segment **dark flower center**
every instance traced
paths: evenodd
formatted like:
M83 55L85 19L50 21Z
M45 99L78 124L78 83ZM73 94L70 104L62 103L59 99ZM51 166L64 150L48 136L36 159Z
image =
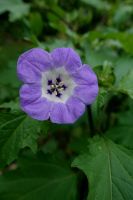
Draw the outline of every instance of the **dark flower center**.
M47 82L48 85L48 89L47 90L48 94L52 95L54 93L56 97L60 98L62 94L63 91L66 90L67 87L63 82L60 77L57 77L55 81L53 82L52 80L48 80L48 84Z

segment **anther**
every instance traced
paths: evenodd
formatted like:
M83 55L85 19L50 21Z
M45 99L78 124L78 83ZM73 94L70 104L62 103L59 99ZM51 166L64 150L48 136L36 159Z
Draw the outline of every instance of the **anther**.
M62 93L61 92L65 90L67 88L64 84L60 77L56 78L56 80L54 84L52 81L53 80L48 80L48 84L50 87L51 88L47 90L48 94L52 94L51 95L54 93L56 97L61 97Z
M57 79L56 77L56 82L59 83L61 82L61 78L59 76Z
M51 85L52 84L52 80L48 80L48 85Z

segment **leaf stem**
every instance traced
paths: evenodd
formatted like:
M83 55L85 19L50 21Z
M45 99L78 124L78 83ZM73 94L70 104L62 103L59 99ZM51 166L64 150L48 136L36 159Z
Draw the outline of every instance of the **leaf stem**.
M90 129L90 135L92 138L95 134L94 128L94 124L92 114L91 107L89 104L87 107L88 120Z

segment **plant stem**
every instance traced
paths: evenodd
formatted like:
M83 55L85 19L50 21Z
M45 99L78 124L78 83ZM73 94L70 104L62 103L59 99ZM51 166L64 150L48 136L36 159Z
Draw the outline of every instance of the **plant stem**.
M95 135L94 126L92 114L91 107L89 104L87 107L88 120L90 129L90 136L93 137Z

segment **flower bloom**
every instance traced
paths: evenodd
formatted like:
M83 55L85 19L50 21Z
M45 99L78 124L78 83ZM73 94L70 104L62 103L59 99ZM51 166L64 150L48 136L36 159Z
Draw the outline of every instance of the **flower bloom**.
M95 74L89 66L85 64L82 65L80 58L76 52L71 48L56 48L50 53L40 48L34 48L24 53L19 57L17 65L17 71L19 79L25 83L20 90L20 102L22 110L26 112L30 116L35 119L40 120L45 120L49 119L55 123L73 123L83 114L85 110L85 106L91 104L95 99L98 93L98 85L97 78Z

